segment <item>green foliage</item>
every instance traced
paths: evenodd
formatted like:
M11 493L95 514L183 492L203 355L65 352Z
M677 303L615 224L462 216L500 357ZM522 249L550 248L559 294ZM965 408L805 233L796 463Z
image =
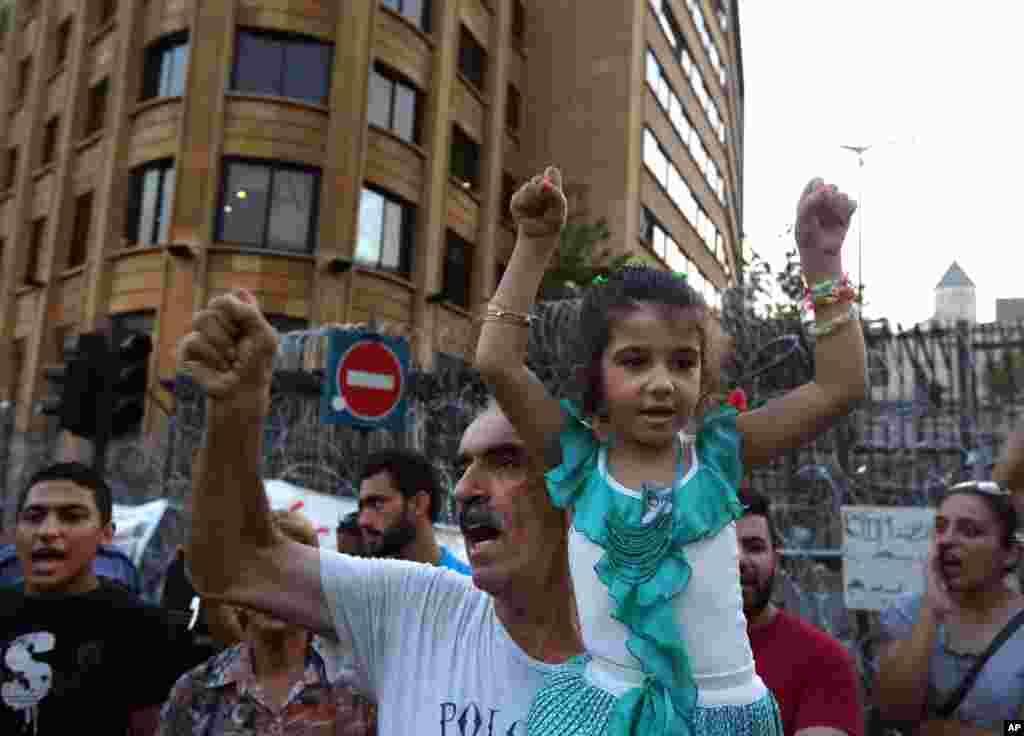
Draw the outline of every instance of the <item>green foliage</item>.
M1017 351L1007 351L1002 357L1001 361L989 363L984 377L989 390L992 395L1002 400L1012 400L1019 394L1024 386L1024 353Z
M10 26L13 12L13 0L0 0L0 46L3 46L4 37Z
M629 258L628 253L618 256L605 263L598 246L610 238L610 231L605 220L601 219L593 223L569 223L563 228L556 261L545 275L540 288L540 300L554 300L577 297L581 287L588 285L596 276L607 273L623 265Z

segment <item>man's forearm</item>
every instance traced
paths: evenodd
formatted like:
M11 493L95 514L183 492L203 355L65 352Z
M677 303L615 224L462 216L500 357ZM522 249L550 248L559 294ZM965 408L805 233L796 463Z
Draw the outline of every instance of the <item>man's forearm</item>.
M208 399L206 415L207 424L205 440L198 453L193 473L192 521L186 558L195 587L203 594L220 595L237 583L253 553L272 544L274 540L269 504L261 480L262 438L266 411L263 407L241 408Z

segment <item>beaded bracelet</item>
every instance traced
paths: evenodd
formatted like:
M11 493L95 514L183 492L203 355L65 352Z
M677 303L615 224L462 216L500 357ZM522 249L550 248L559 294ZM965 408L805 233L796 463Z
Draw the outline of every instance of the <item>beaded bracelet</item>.
M808 309L812 312L818 307L856 300L857 294L846 274L837 279L827 279L808 287L805 291L805 302Z
M515 312L488 306L484 314L477 319L477 323L492 322L500 322L517 326L525 327L529 327L535 319L533 315L526 313Z
M860 314L858 309L855 305L851 304L845 312L829 320L822 324L813 324L808 327L808 331L811 336L815 338L820 338L828 336L834 333L842 326L859 318Z

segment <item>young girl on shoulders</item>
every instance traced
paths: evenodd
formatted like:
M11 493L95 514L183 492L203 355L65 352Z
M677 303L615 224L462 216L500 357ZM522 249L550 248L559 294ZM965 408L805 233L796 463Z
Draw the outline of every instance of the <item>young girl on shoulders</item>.
M681 275L640 266L623 267L586 291L579 321L584 381L582 407L555 400L524 364L531 308L567 215L559 170L550 168L523 186L511 201L519 232L515 250L495 295L484 312L475 365L534 456L545 458L549 501L571 513L569 560L586 653L551 675L534 702L527 727L530 736L553 734L616 734L621 736L782 734L776 703L755 671L744 620L734 523L742 509L735 492L746 470L811 441L850 411L866 392L865 351L854 292L842 274L840 250L856 205L845 194L815 178L798 201L796 234L803 271L816 312L816 379L755 410L740 414L716 403L723 340L713 314ZM694 422L695 438L683 431Z

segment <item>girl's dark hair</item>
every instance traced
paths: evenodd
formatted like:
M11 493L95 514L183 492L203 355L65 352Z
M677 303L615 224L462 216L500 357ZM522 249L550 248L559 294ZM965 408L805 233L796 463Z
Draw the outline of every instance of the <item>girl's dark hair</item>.
M969 495L981 499L997 519L1001 529L1001 542L1003 546L1009 548L1016 544L1019 519L1018 514L1010 496L1002 493L998 494L986 490L987 484L975 484L966 483L950 487L942 497L939 505L949 498L956 495Z
M579 316L579 337L583 355L582 378L583 383L582 408L585 415L592 416L602 412L604 403L602 357L610 342L611 328L616 319L627 314L644 303L663 307L671 318L692 321L700 334L701 356L701 398L695 413L702 414L710 399L719 393L722 354L724 339L717 320L702 298L689 284L685 278L671 272L640 265L627 265L611 273L604 282L590 286L584 295Z

